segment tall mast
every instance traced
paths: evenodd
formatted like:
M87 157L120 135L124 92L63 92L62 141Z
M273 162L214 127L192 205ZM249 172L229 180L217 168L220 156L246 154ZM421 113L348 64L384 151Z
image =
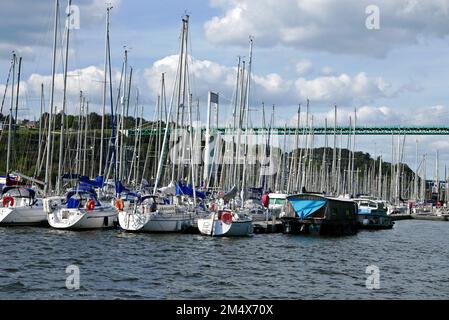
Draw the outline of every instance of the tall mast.
M380 156L379 159L379 168L378 185L378 197L381 198L382 198L382 156Z
M237 145L237 155L236 168L234 172L234 184L237 184L239 188L240 186L240 182L239 184L240 176L240 155L241 151L240 150L242 123L242 119L243 97L243 87L245 72L245 61L242 62L241 76L241 80L240 87L241 85L240 94L240 100L238 114L238 124Z
M237 70L236 81L235 102L234 104L233 115L232 148L232 154L236 156L232 157L235 159L237 158L238 146L235 145L235 134L237 126L236 122L237 120L237 111L239 96L240 71L241 58L239 55L238 60ZM231 170L230 177L232 174L232 180L231 178L232 184L236 184L236 179L237 165L233 165L231 162L230 168L231 166Z
M58 20L59 4L59 0L55 0L55 19L53 41L52 69L51 92L50 96L49 117L49 128L47 138L47 142L49 145L47 149L46 162L46 173L44 193L48 194L49 190L51 187L51 159L52 161L50 143L52 134L51 133L51 127L53 114L54 102L55 75L56 59L56 50L57 34Z
M89 123L89 101L86 101L85 115L84 126L84 133L83 152L83 168L82 173L83 171L83 175L86 175L87 149L87 135Z
M416 139L416 143L415 158L415 165L414 182L414 200L417 201L418 197L418 139Z
M16 97L15 116L16 127L15 125L14 128L14 133L16 132L18 119L18 109L19 99L20 85L21 73L22 57L19 57L18 68L17 80Z
M181 45L178 66L179 64L178 73L179 77L177 87L178 91L177 95L176 118L174 134L174 142L173 153L172 168L171 181L175 181L175 172L178 153L177 135L177 131L179 122L179 117L180 109L185 107L181 103L181 96L185 96L180 92L182 92L183 84L182 86L184 75L185 70L184 61L184 55L188 53L185 52L187 51L185 47L188 44L185 40L188 27L189 16L187 14L182 20ZM181 166L178 164L178 177L179 175L179 170Z
M337 191L337 185L338 181L336 171L337 167L336 166L336 146L337 140L336 136L337 118L337 107L338 106L334 105L334 124L333 143L333 152L332 169L333 189L333 193L336 193Z
M358 190L354 188L358 188L358 182L354 185L354 180L358 181L358 172L357 173L357 179L354 179L354 163L355 159L356 141L356 128L357 116L357 112L355 108L354 111L354 118L353 135L353 139L352 150L351 155L352 153L351 170L351 190L354 197Z
M193 140L193 132L192 111L192 98L190 95L188 104L189 110L189 125L190 129L189 131L190 135L189 139L190 143L190 156L191 168L190 166L191 172L191 180L193 193L194 207L195 209L197 204L196 196L196 192L195 169L195 161L192 161L194 152L193 147L194 149Z
M205 155L204 160L203 179L205 188L209 188L209 165L210 165L209 161L210 153L210 132L211 110L211 97L212 93L210 90L208 93L207 109L206 120L205 142Z
M246 109L245 116L245 151L243 171L242 188L242 208L244 203L245 190L246 186L247 166L247 161L249 149L248 133L249 125L249 118L250 104L249 106L250 98L250 88L251 80L252 58L253 40L250 35L249 41L250 39L249 54L248 71L247 75L246 96L246 100L245 105Z
M44 86L42 82L41 86L41 90L40 107L39 129L39 133L38 152L38 156L37 163L35 171L35 176L38 176L40 173L41 154L42 144L42 126L43 118L44 98Z
M103 97L102 117L101 126L100 150L99 169L99 175L103 175L103 160L104 138L105 114L106 103L107 95L107 79L108 57L109 28L110 10L112 9L112 5L107 7L106 21L105 44L104 68Z
M67 76L68 65L69 47L70 28L68 22L70 18L71 12L71 4L72 0L68 0L68 10L66 20L67 18L66 29L66 45L65 52L63 88L63 96L61 118L61 126L60 139L59 152L58 173L56 189L57 194L61 194L62 174L63 156L64 136L65 124L66 102Z
M125 48L124 55L124 74L123 89L123 93L121 101L121 117L120 128L121 132L120 137L119 163L119 180L122 181L124 168L123 160L124 156L124 135L123 128L124 130L125 112L126 99L127 91L127 80L128 52Z
M13 74L11 90L11 97L9 115L8 137L7 155L6 172L8 174L10 169L10 165L11 145L11 139L12 119L13 114L14 96L15 75L16 54L14 53L13 52L12 63L12 74Z
M302 180L301 178L302 186L300 187L306 187L307 182L306 178L307 178L306 174L306 170L309 167L305 167L309 158L309 149L308 151L309 145L309 141L308 137L309 133L309 99L307 99L306 108L306 120L305 118L306 123L305 128L306 132L305 143L305 152L304 163L304 167L302 171Z
M437 197L437 203L439 200L439 166L439 152L440 151L436 150L436 154L435 171L435 182Z
M294 189L297 193L300 186L301 168L301 164L302 158L301 160L302 154L302 149L300 149L300 144L302 143L299 138L299 128L301 125L301 104L299 104L298 109L298 113L297 126L298 130L297 134L296 155L295 160L296 158L295 167L295 186L294 184L295 189ZM301 136L301 140L302 140L304 132L303 128Z
M157 171L154 185L153 194L156 194L163 168L163 163L165 155L165 152L168 140L168 132L170 124L170 118L172 111L173 104L171 101L168 112L166 115L164 136L161 149L160 156L158 163ZM161 88L161 99L164 99L165 91L164 73L163 75L162 73Z

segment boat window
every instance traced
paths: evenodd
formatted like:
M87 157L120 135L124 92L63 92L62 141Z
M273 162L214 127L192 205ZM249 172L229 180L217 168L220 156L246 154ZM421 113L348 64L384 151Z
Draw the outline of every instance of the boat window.
M362 201L362 203L361 201L359 205L362 206L369 206L369 203L366 201Z
M17 198L31 198L33 197L32 192L34 195L34 192L24 188L12 188L3 193L3 196L9 196Z
M370 208L377 208L377 204L374 202L370 202L369 205Z

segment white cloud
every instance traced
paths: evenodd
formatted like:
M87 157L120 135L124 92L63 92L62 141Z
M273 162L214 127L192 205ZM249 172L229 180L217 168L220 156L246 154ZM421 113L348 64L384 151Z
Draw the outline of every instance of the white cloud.
M371 125L376 126L422 126L445 125L444 119L449 118L449 106L438 105L432 106L416 106L412 108L413 112L404 112L400 109L387 106L381 106L364 105L356 107L357 125L367 126ZM310 115L314 115L314 123L317 125L323 125L326 118L329 126L333 126L334 120L334 108L330 108L326 111L314 112L315 105L311 101ZM350 116L353 122L355 115L354 108L342 107L337 107L337 121L338 125L348 125ZM292 113L283 118L279 119L278 125L282 125L286 122L292 126L296 126L297 120L297 114ZM305 124L306 115L304 105L301 110L301 123Z
M360 54L381 57L395 47L417 43L420 38L433 37L443 38L449 34L448 14L449 0L412 1L408 0L389 1L385 0L375 1L380 10L380 30L368 30L365 25L366 17L365 8L373 3L369 0L286 0L282 1L264 0L255 1L249 0L214 0L211 5L223 9L222 15L215 16L204 24L205 35L209 41L216 43L246 45L248 34L255 36L257 45L268 47L278 45L291 46L337 53Z
M390 85L381 77L375 78L369 78L363 71L352 77L344 73L337 76L324 76L309 80L302 78L296 80L295 85L300 97L304 100L308 98L313 101L320 102L326 102L350 105L356 102L361 103L371 102L379 98L388 97Z
M325 67L322 67L320 71L323 75L327 76L331 75L335 73L335 71L332 67L328 66L323 66Z
M380 98L388 97L394 93L389 83L380 77L373 78L362 72L352 77L346 74L331 76L324 76L308 79L302 77L287 79L276 73L272 73L264 75L252 74L253 83L251 100L253 105L259 105L263 102L280 106L293 105L308 98L314 103L321 103L330 104L337 103L348 106L357 103L368 103ZM206 97L209 90L217 91L230 102L235 87L236 68L224 66L208 60L200 60L190 57L190 63L189 68L194 96ZM166 73L167 92L172 92L173 82L176 75L178 59L178 55L172 55L154 62L152 66L144 71L144 76L153 96L157 96L160 89L160 83L161 73ZM302 71L313 65L311 61L302 61Z
M314 106L330 106L336 103L341 107L351 107L369 104L380 98L387 98L397 92L381 77L369 77L364 71L352 76L344 73L332 76L320 76L313 78L298 77L294 78L285 78L276 73L264 74L252 74L251 106L260 106L263 102L267 105L274 104L280 108L290 106L294 106L309 99ZM189 57L189 68L191 91L195 100L199 98L203 103L206 99L208 90L220 93L221 105L230 105L235 91L236 77L236 68L225 66L209 60L201 60ZM171 55L154 62L150 67L144 70L134 70L133 77L133 88L140 88L140 101L148 105L152 105L160 91L160 84L161 74L165 72L167 101L169 101L173 91L173 84L176 76L178 60L178 55ZM103 72L101 67L90 66L74 70L68 72L67 89L69 104L69 112L75 112L78 105L80 90L84 93L91 105L91 110L99 111L99 107L102 103L103 81ZM37 98L40 94L40 85L44 82L46 99L48 100L51 76L34 73L22 82L22 96ZM368 115L376 110L375 118L372 114L367 116L367 120L377 119L381 121L386 120L390 113L389 109L367 109L361 108L361 118L366 111ZM55 105L60 107L62 102L63 80L63 74L57 73L55 79ZM116 87L120 79L120 73L116 69L113 73L114 96L116 94Z
M100 112L102 104L103 84L103 70L94 66L89 66L84 68L73 70L68 72L67 83L67 108L68 112L73 114L78 112L80 91L83 91L83 95L89 103L89 108L91 112ZM44 84L44 95L46 103L44 111L48 111L51 81L51 76L33 73L28 78L21 81L20 86L20 94L21 104L28 110L28 114L38 116L39 112L39 99L41 92L41 84ZM54 105L60 110L62 107L63 83L63 74L59 73L55 75L55 86ZM116 86L119 82L120 76L119 72L113 70L114 100L114 104L116 99ZM3 97L3 95L5 85L0 85L0 91ZM3 114L7 112L5 103ZM9 89L6 98L9 102ZM23 114L19 117L27 116ZM109 111L109 103L107 107Z
M313 69L313 65L311 61L307 59L303 59L296 63L296 71L299 76L305 76L309 74Z

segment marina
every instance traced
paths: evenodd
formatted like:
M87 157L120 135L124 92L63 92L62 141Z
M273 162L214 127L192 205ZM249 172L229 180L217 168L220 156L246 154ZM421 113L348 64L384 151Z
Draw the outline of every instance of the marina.
M318 69L306 58L291 65L301 48L288 49L284 60L265 55L271 50L288 47L302 29L283 28L278 34L266 38L249 34L233 45L211 49L219 34L208 35L230 18L207 20L186 10L179 18L157 22L167 26L160 36L157 28L143 31L138 38L124 26L123 9L127 4L118 2L90 6L75 0L52 0L38 5L47 20L45 57L30 56L24 48L5 53L0 40L0 239L2 255L0 262L0 299L425 299L447 299L449 295L446 267L449 256L449 173L447 112L443 105L404 110L422 89L416 82L393 87L381 77L371 78L363 72L350 76L325 65ZM228 65L194 57L197 47L203 55L206 47ZM77 287L71 289L67 270L78 271ZM88 17L85 30L72 24L79 23L79 9ZM234 8L233 20L247 13L247 5ZM384 53L358 61L365 66L370 59L393 59ZM383 104L397 98L398 112ZM95 38L95 50L87 50L83 41L90 41ZM210 3L218 10L232 3ZM207 46L196 18L204 25ZM278 37L282 43L266 45ZM283 70L284 78L270 68ZM79 68L80 57L86 67Z

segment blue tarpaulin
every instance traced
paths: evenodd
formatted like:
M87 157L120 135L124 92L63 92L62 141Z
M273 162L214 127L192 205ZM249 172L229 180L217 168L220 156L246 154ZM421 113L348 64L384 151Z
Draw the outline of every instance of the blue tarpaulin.
M326 205L327 201L328 200L316 199L318 200L300 199L290 198L292 199L288 199L288 200L291 204L297 215L302 219L306 218Z
M176 185L176 195L187 195L193 197L193 188L190 186L185 185L178 183ZM205 198L205 194L204 192L196 191L196 197L203 199Z

